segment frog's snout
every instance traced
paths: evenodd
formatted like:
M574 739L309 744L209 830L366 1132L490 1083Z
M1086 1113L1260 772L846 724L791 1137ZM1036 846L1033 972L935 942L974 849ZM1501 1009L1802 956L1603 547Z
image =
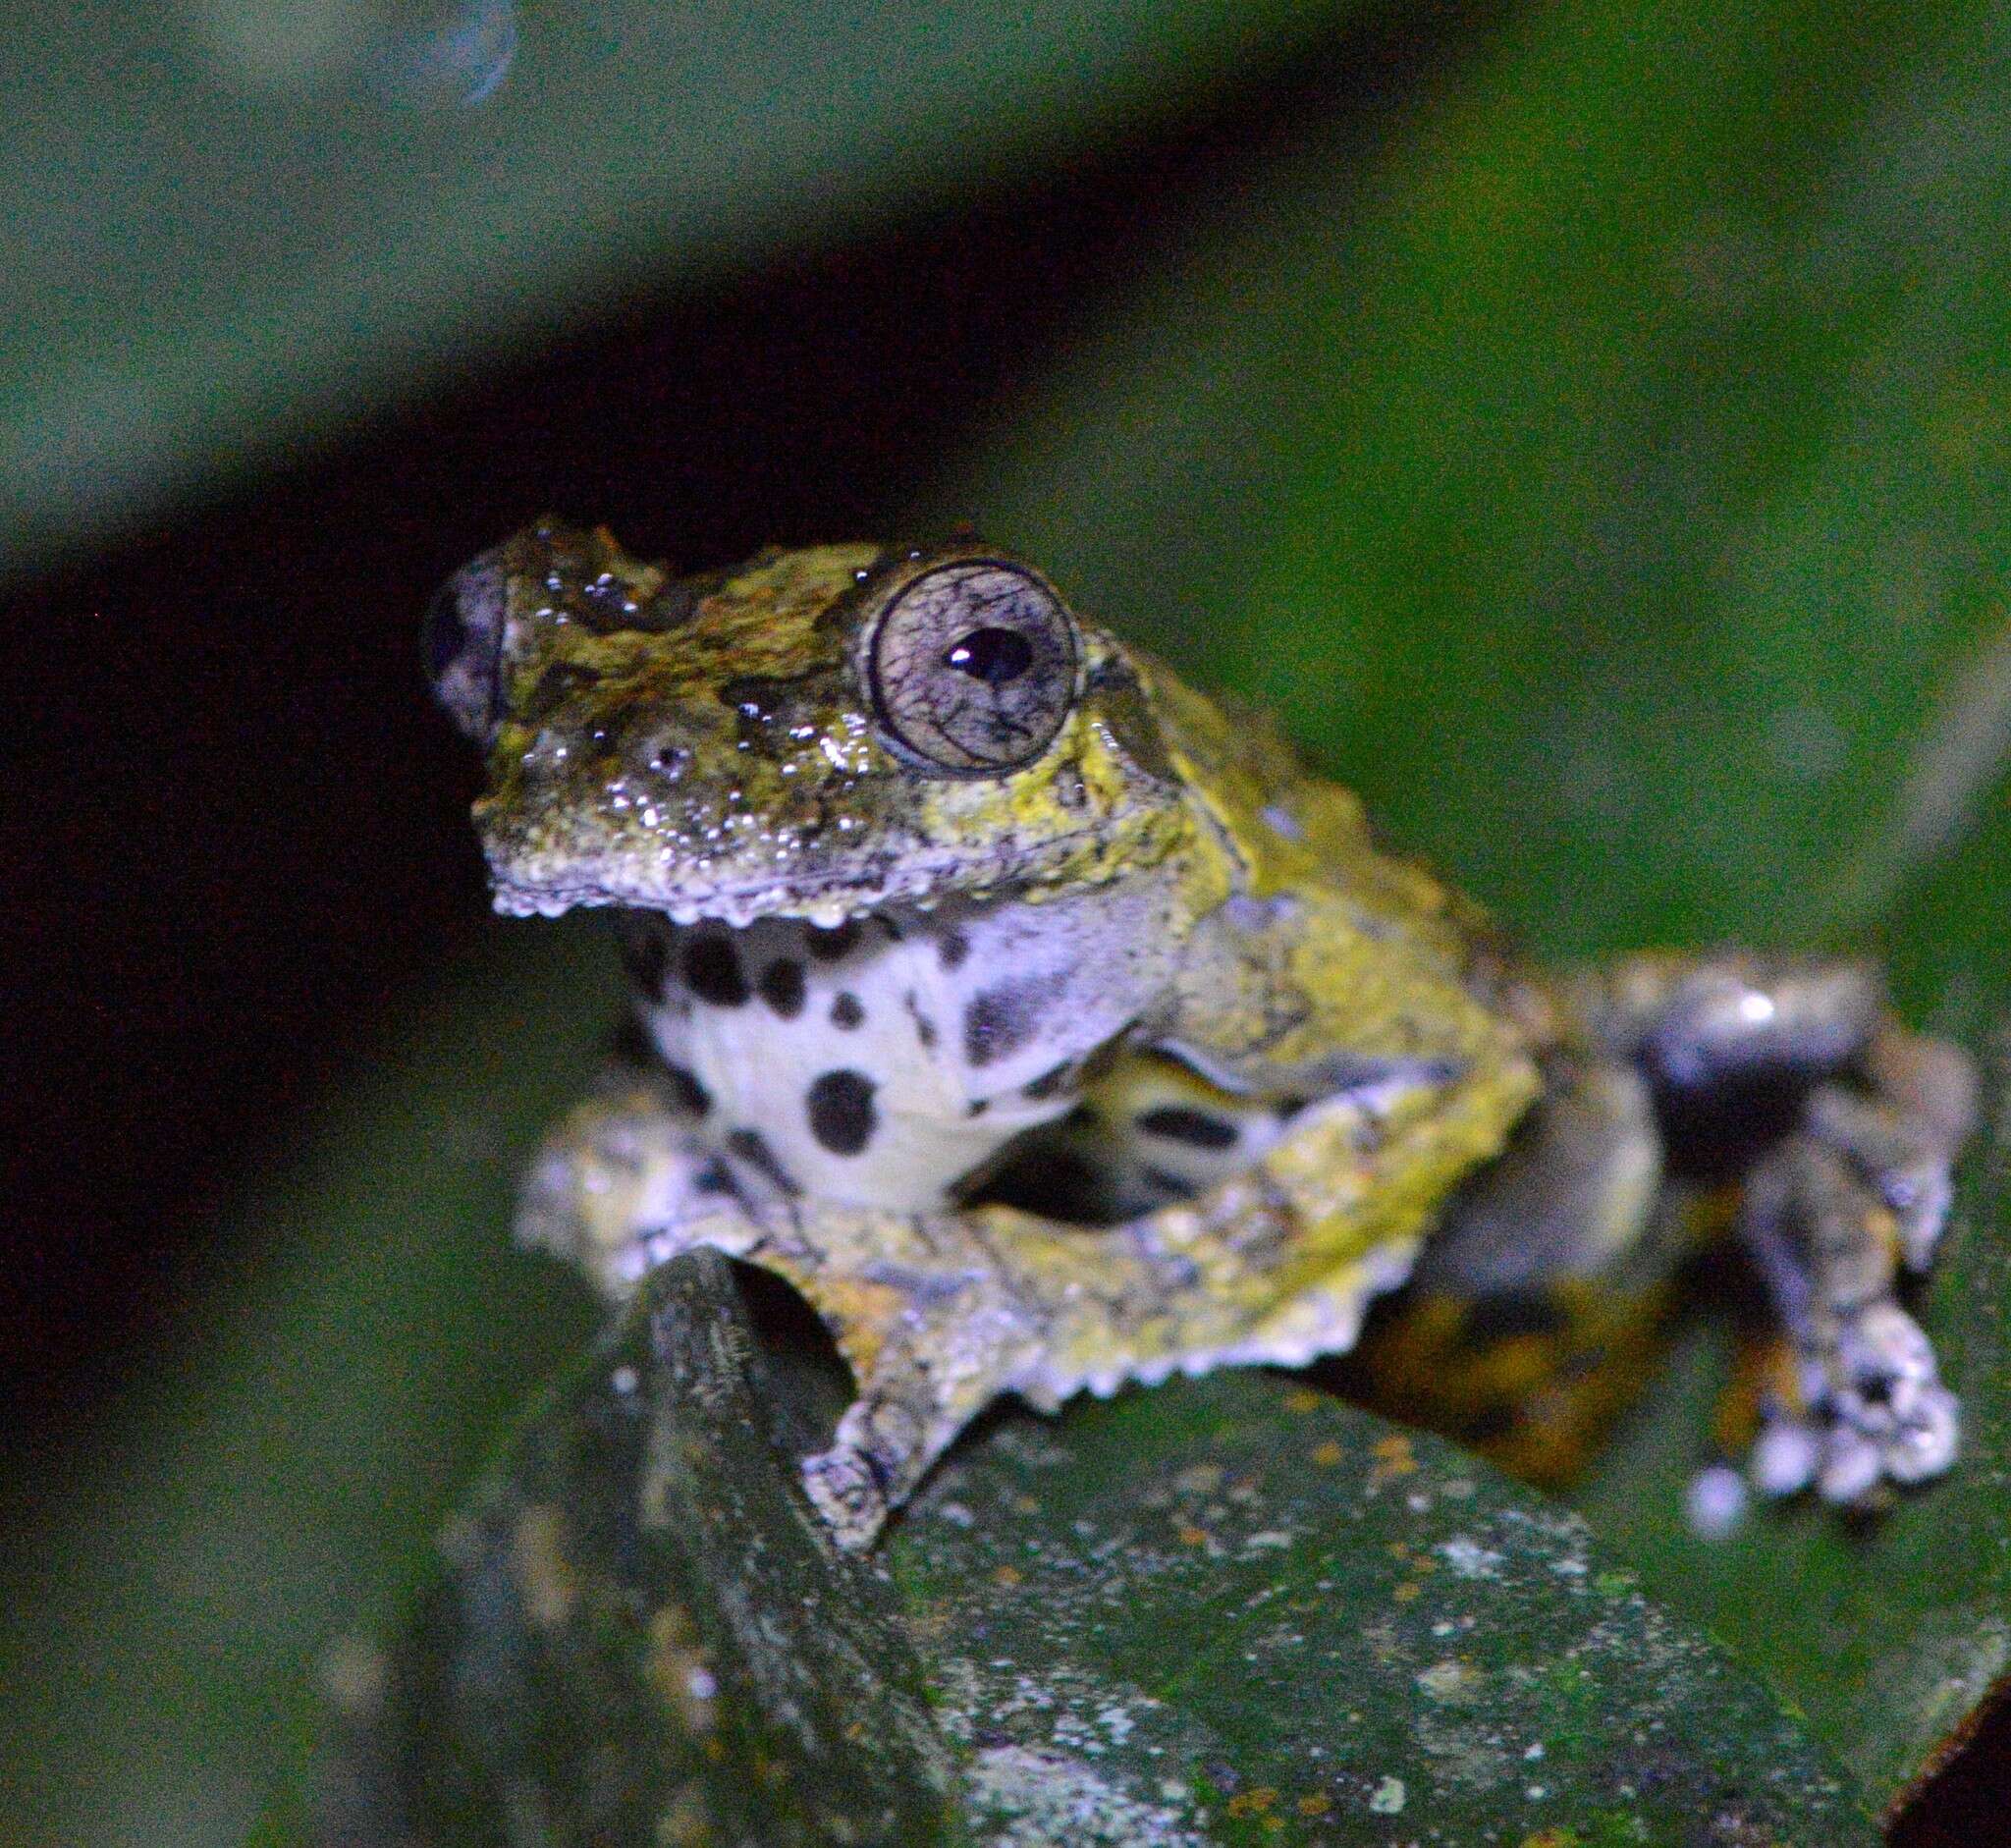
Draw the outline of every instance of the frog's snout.
M429 604L422 631L423 662L434 695L463 734L484 745L491 741L500 713L502 653L506 612L506 576L500 548L483 554L445 580Z

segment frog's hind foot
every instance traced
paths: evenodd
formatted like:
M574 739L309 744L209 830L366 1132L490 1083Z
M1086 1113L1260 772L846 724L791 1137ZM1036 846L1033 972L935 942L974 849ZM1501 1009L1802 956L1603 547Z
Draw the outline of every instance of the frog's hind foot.
M1849 1507L1875 1507L1897 1486L1914 1485L1946 1471L1957 1455L1958 1402L1940 1379L1931 1343L1894 1295L1901 1274L1927 1269L1948 1215L1952 1168L1969 1116L1974 1084L1966 1059L1951 1047L1887 1028L1862 1061L1869 1090L1828 1083L1810 1093L1798 1128L1757 1163L1746 1178L1737 1225L1777 1305L1787 1361L1759 1400L1761 1427L1750 1461L1756 1488L1779 1496L1814 1487L1826 1501Z
M1752 1370L1758 1432L1749 1459L1754 1486L1776 1496L1814 1488L1829 1503L1864 1509L1949 1468L1958 1447L1958 1403L1939 1378L1931 1343L1896 1298L1902 1276L1928 1269L1950 1211L1953 1166L1975 1116L1976 1071L1960 1048L1907 1031L1892 1018L1876 974L1859 962L1785 960L1733 953L1705 958L1644 954L1600 973L1582 994L1596 1040L1642 1070L1651 1084L1673 1176L1706 1187L1737 1182L1736 1230L1770 1295L1779 1364Z

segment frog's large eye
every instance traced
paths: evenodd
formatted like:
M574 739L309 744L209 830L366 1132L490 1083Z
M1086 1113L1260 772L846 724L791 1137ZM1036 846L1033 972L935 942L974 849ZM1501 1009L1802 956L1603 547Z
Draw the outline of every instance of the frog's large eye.
M1036 758L1057 735L1075 694L1078 649L1073 623L1054 591L1027 569L994 560L964 561L929 570L905 584L881 615L869 644L871 689L883 723L897 743L933 766L956 772L995 773L1016 768Z
M436 697L465 734L485 744L494 731L500 700L501 654L506 615L505 575L499 554L484 554L448 579L432 600L425 619L422 643L425 668Z

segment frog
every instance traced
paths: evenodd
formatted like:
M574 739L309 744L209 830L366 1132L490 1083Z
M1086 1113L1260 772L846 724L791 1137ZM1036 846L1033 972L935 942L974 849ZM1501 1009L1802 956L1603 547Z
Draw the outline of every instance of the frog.
M427 617L426 665L439 703L482 752L487 782L472 810L498 911L518 918L605 907L617 920L631 1010L610 1062L531 1164L516 1234L576 1266L612 1305L679 1254L706 1247L785 1279L826 1325L854 1386L828 1446L799 1460L804 1493L840 1548L864 1550L974 1418L1006 1394L1052 1414L1068 1399L1237 1365L1299 1368L1378 1342L1420 1402L1480 1378L1564 1301L1618 1353L1627 1312L1663 1301L1703 1224L1743 1254L1765 1290L1739 1441L1757 1487L1865 1511L1951 1467L1960 1410L1902 1293L1935 1255L1977 1083L1962 1049L1905 1026L1868 961L1727 950L1635 951L1594 966L1549 970L1435 872L1385 844L1358 795L1304 764L1268 717L1194 689L1164 663L1074 609L1037 566L963 532L938 544L772 547L734 567L691 575L628 555L609 531L544 518L457 571ZM1421 1305L1392 1336L1370 1320L1392 1301Z

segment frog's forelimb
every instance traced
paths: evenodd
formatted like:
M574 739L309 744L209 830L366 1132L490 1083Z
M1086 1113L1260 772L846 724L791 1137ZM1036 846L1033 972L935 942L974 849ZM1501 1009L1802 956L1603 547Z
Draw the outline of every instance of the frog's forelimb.
M524 1201L520 1236L585 1266L610 1296L625 1295L646 1268L700 1245L776 1271L799 1290L832 1331L858 1387L829 1449L804 1463L805 1488L842 1546L862 1549L972 1417L1003 1392L1015 1392L1046 1410L1071 1395L1235 1364L1299 1364L1352 1346L1368 1300L1401 1281L1439 1201L1461 1173L1497 1153L1540 1082L1526 1060L1477 1074L1383 1085L1308 1107L1264 1158L1203 1194L1106 1228L1063 1225L1003 1204L909 1214L818 1203L813 1238L794 1229L795 1204L705 1144L671 1096L641 1079L617 1084L572 1114L549 1141Z

